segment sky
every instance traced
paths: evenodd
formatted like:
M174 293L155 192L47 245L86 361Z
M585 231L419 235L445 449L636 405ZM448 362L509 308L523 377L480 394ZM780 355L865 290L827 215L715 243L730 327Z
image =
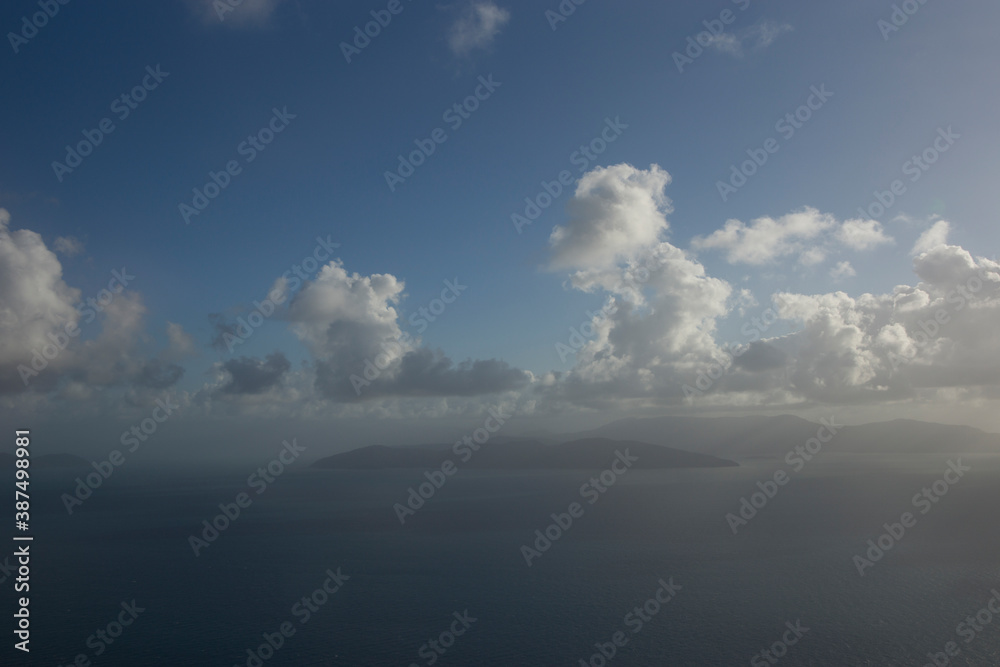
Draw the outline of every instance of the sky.
M993 2L610 2L420 1L183 0L146 3L16 2L0 8L4 100L0 115L0 422L38 430L50 451L106 452L143 419L157 431L152 459L222 458L270 448L289 432L307 434L320 449L461 435L497 408L511 414L507 434L581 430L625 415L832 414L849 423L917 417L999 431L1000 287L995 176L1000 144L995 75L1000 49L992 30L1000 8Z

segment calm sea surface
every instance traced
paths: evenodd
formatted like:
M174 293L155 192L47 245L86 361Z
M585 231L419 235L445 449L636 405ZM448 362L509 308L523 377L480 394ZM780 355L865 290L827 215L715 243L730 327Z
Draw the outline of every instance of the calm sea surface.
M948 665L1000 666L1000 614L972 637L957 634L958 623L982 610L1000 584L1000 458L963 457L970 469L925 515L911 502L913 495L943 476L947 457L822 456L795 474L735 536L724 518L778 469L791 470L780 460L756 459L737 469L630 471L590 505L579 493L590 471L531 473L458 472L402 526L391 507L406 500L408 488L424 481L420 471L355 472L290 469L259 494L245 483L253 467L198 474L122 469L69 517L58 496L75 485L59 472L39 471L33 487L32 654L27 662L11 650L12 579L2 582L6 644L0 651L0 664L67 665L84 653L93 665L247 666L249 654L288 621L295 632L266 660L252 665L442 665L603 665L593 655L620 630L627 640L606 665L753 665L754 656L782 638L788 621L809 629L778 661L779 665L920 666L952 640L961 651ZM196 558L187 539L244 490L253 503ZM908 510L917 523L861 577L852 559ZM528 567L520 549L576 501L584 513ZM637 629L633 609L653 598L661 578L681 588ZM298 601L314 594L337 568L349 578L305 619ZM145 610L109 644L96 639L131 601ZM456 612L476 620L438 652L425 645L452 627Z

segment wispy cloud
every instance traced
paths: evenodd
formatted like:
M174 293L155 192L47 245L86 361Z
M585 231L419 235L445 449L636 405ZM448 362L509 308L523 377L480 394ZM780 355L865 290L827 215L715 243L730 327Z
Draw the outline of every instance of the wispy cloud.
M471 2L464 10L462 14L450 27L448 40L450 49L457 56L465 56L476 50L487 49L510 19L510 13L488 0Z
M192 12L207 26L218 25L235 29L258 28L265 27L269 24L275 10L285 0L244 0L238 3L225 0L186 0Z
M74 256L84 252L84 245L80 240L71 236L66 237L58 237L54 240L53 249L57 252L68 257Z
M851 277L855 277L857 274L852 264L848 260L838 262L835 267L831 269L830 274L831 278L836 281Z
M714 48L718 51L736 57L743 57L747 51L759 51L769 47L781 34L794 30L790 24L764 20L737 33L723 32L712 37L708 47Z

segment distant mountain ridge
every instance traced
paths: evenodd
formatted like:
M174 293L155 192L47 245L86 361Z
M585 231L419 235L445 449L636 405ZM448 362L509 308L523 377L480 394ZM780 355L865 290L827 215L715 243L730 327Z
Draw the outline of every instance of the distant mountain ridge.
M563 436L567 440L585 437L600 437L632 439L725 457L779 456L815 436L821 424L790 415L771 417L757 416L735 417L695 417L683 416L621 419L592 430ZM826 452L896 454L963 453L1000 453L1000 434L988 433L972 427L898 419L855 426L841 426L831 441L823 446Z
M637 460L632 467L649 469L662 468L721 467L738 466L735 462L712 456L644 442L593 437L556 444L546 444L536 440L509 440L487 443L477 451L461 450L465 457L445 445L426 445L391 447L380 445L367 446L323 458L311 464L314 468L346 469L427 468L439 467L444 459L449 457L462 468L503 470L562 469L605 469L616 456L616 451L627 451Z

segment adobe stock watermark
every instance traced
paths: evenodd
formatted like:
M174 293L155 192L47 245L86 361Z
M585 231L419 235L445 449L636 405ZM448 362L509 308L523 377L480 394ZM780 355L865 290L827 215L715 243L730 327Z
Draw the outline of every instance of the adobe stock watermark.
M85 158L93 153L107 135L111 134L116 128L114 121L108 117L103 117L94 128L80 130L84 138L73 145L65 145L66 154L62 162L54 160L51 165L58 182L62 182L65 176L80 166ZM138 84L112 101L109 108L117 117L120 122L126 120L131 114L147 98L148 94L156 89L170 73L161 71L159 63L155 67L149 66L145 68L146 74Z
M753 667L766 667L776 664L787 654L790 647L796 645L810 628L802 626L801 621L797 619L794 624L788 620L785 624L786 629L779 640L775 641L767 648L760 651L751 658L750 663Z
M269 291L264 301L252 301L254 308L245 317L241 316L237 317L231 331L224 331L220 337L231 355L236 346L245 343L264 322L275 313L277 306L285 302L290 294L297 289L332 258L334 249L341 247L339 243L333 243L329 234L325 239L319 235L316 239L317 245L312 252L280 276L285 281L285 289L275 288Z
M1000 617L1000 592L995 588L990 590L991 596L982 607L973 615L968 616L956 626L955 632L964 639L966 645L970 644L994 621L994 617ZM947 667L953 664L951 659L960 656L961 649L956 641L949 641L944 646L942 651L928 654L928 661L922 667Z
M916 183L940 159L941 155L949 150L961 136L953 131L951 124L946 128L937 127L937 135L933 142L921 151L910 158L901 165L901 170L904 176L909 176L909 183ZM858 208L858 212L866 219L876 219L880 217L895 205L898 200L908 191L908 187L904 179L894 179L886 190L875 190L873 194L875 199L866 206Z
M721 11L718 18L709 19L702 22L706 30L688 36L686 40L686 46L683 53L679 51L674 51L672 57L679 73L683 74L684 68L690 65L704 53L704 49L709 47L713 41L725 32L725 27L733 23L736 19L736 14L728 8ZM737 5L740 11L745 11L751 4L752 0L732 0L733 4Z
M570 171L565 169L560 171L552 181L540 181L541 189L532 197L525 197L525 207L522 213L514 212L509 217L517 233L521 234L524 226L530 225L565 192L569 190L576 179ZM578 167L578 172L582 174L605 152L610 144L615 142L629 126L620 121L620 116L616 116L613 121L609 116L605 120L604 126L598 134L588 142L581 145L569 155L568 162L572 165Z
M190 534L188 541L196 558L202 549L206 549L241 516L242 511L250 507L255 499L244 490L234 496L233 502L219 504L220 513L211 518L202 521L203 529L200 537ZM283 447L272 460L249 475L246 482L249 489L253 489L258 496L266 491L285 471L286 467L294 463L306 448L297 444L297 440L293 438L291 442L283 441Z
M460 468L450 457L444 460L438 469L424 472L425 481L417 486L408 488L408 496L405 502L393 504L393 510L402 525L431 499ZM510 417L500 406L488 409L488 417L484 420L483 425L454 443L452 451L461 463L467 463L489 440L493 434L497 433Z
M613 302L609 302L598 311L586 311L587 319L580 323L578 327L570 327L568 343L559 342L555 343L555 349L561 361L566 364L568 357L576 354L586 344L587 340L594 337L596 333L595 327L603 322L617 311L617 307Z
M911 363L917 357L919 352L926 348L943 333L945 327L951 320L951 310L957 312L964 309L984 287L984 281L988 280L986 270L981 270L979 276L972 276L964 283L949 291L945 296L945 300L949 307L938 308L931 318L918 321L919 329L911 334L916 349L908 357L889 350L888 358L893 370L897 371L905 364Z
M897 32L925 5L928 0L905 0L898 4L893 4L891 12L888 19L881 18L875 23L883 37L883 41L888 41L890 37L893 33Z
M213 0L212 5L220 22L224 22L227 14L234 11L244 4L244 0Z
M910 512L903 512L898 522L882 524L885 531L876 538L867 541L868 548L863 555L855 555L852 560L860 576L865 576L865 570L872 567L906 535L908 529L912 529L917 523L917 516ZM948 466L941 477L912 497L911 503L915 509L919 509L921 515L926 515L947 494L951 487L959 482L971 468L962 464L960 457L955 461L947 461Z
M578 7L586 2L586 0L561 0L555 9L546 9L544 15L553 32L572 15L573 15Z
M398 358L402 354L403 346L413 343L413 337L405 331L393 340L380 342L383 351L374 356L374 361L370 358L365 359L361 376L353 373L349 378L356 395L360 397L363 388L368 387L381 376L382 372L390 367L394 358ZM408 317L410 324L418 329L418 335L424 332L428 326L444 313L448 305L452 304L469 287L460 283L456 276L453 281L446 279L439 298L432 299L426 307L422 306Z
M68 347L71 338L79 336L82 330L75 320L64 324L63 332L47 333L50 342L37 349L32 349L32 356L29 362L30 366L19 364L17 370L26 388L32 379L37 376ZM95 297L90 297L76 305L75 309L81 318L86 318L85 325L93 322L98 312L102 312L113 302L116 295L122 293L135 276L128 273L126 267L122 267L121 271L113 270L107 288L100 290Z
M777 310L784 306L785 302L779 294L773 294L772 299L773 305L764 310L759 317L755 316L741 326L741 334L747 338L745 343L738 345L727 344L722 350L727 356L722 362L714 362L699 370L693 385L685 384L681 387L686 399L698 396L702 396L709 392L717 382L734 368L738 359L750 349L750 344L759 341L763 336L780 318Z
M597 332L596 327L618 311L616 303L610 301L597 311L585 311L587 318L576 327L569 327L568 343L559 342L555 343L555 349L562 362L566 363L568 358L581 350L586 344L588 339L593 338ZM622 288L629 288L639 291L651 279L653 270L657 268L656 263L651 261L647 258L635 266L631 267L628 274L623 277Z
M524 544L519 548L528 568L532 566L532 562L550 549L554 542L558 541L584 513L585 508L578 502L571 502L564 513L554 513L550 515L553 522L543 529L536 529L534 545ZM613 486L622 475L626 474L638 459L630 454L627 448L623 451L616 450L614 459L609 467L582 485L579 491L581 497L587 500L588 504L593 505Z
M0 562L0 584L6 583L8 579L17 573L18 568L10 562L11 556L5 556L2 562Z
M384 170L384 177L390 192L395 192L397 187L401 185L436 152L438 146L446 142L450 136L443 128L437 127L432 130L426 139L416 138L413 143L417 147L407 155L399 154L397 167L392 171ZM485 77L478 76L479 84L469 96L445 109L442 115L442 120L447 123L452 132L457 131L485 101L489 99L498 88L502 86L502 82L494 81L492 73Z
M227 161L223 168L217 172L210 170L208 174L209 180L202 186L192 188L193 196L190 204L181 201L178 205L178 210L185 224L190 224L191 218L200 215L220 193L229 186L233 178L242 173L243 167L239 160L234 158ZM249 164L268 147L279 133L283 132L297 115L289 113L286 105L280 110L276 107L272 108L272 115L268 122L255 133L249 135L235 147L237 154L243 157L244 164Z
M8 31L7 37L15 54L19 54L19 49L37 35L40 29L44 28L52 18L58 14L61 6L68 4L71 0L40 0L37 4L41 10L30 15L22 16L20 29L17 33Z
M400 0L389 0L385 9L371 10L370 14L373 20L369 21L362 26L356 25L354 29L352 44L342 41L339 46L348 64L352 63L352 58L360 55L363 50L370 45L372 40L379 36L383 29L387 28L395 16L399 15L406 8Z
M672 601L682 586L674 583L671 576L667 582L661 577L656 581L659 585L654 594L641 605L637 605L625 615L622 622L632 634L638 634L662 609L665 605ZM585 659L581 657L578 662L579 667L605 667L617 654L618 650L626 646L630 639L624 630L618 630L612 634L609 641L594 643L597 651Z
M115 449L110 452L108 458L99 462L91 462L94 471L82 478L78 477L75 480L77 484L72 495L68 493L62 493L61 499L69 515L72 515L74 508L82 505L84 500L88 499L127 460L125 455L121 450ZM171 402L170 396L156 400L150 415L121 434L120 441L129 454L135 453L141 445L156 433L160 424L166 421L180 406Z
M777 495L781 487L785 486L791 479L790 474L783 469L777 469L769 480L755 483L759 490L751 494L749 498L741 497L738 515L730 512L724 518L735 536L741 526L745 526ZM792 474L801 472L805 465L820 453L824 444L829 443L843 426L837 423L832 415L829 420L821 419L822 424L814 436L789 450L784 458L785 463L790 466Z
M738 165L731 165L731 173L727 183L720 180L716 182L716 187L723 202L727 202L729 197L739 191L768 161L781 147L781 140L774 137L768 137L761 146L747 149L746 154L750 157ZM787 113L776 121L774 128L786 142L791 140L795 135L813 116L815 112L819 111L834 94L826 89L825 83L818 87L814 85L810 87L810 93L805 102L794 110Z
M462 613L453 612L454 619L450 624L447 630L442 631L436 638L429 640L418 649L418 656L425 659L427 665L433 665L454 645L457 638L465 634L478 619L470 615L466 608ZM418 663L410 663L409 667L421 667Z
M342 573L340 566L335 571L328 569L324 572L326 576L321 585L309 594L304 596L291 607L290 613L302 626L309 622L314 614L319 612L351 577ZM298 630L290 619L279 624L276 631L262 633L263 642L254 648L246 648L246 657L242 664L236 663L233 667L261 667L276 654Z
M123 634L126 628L130 627L135 621L146 609L137 605L136 600L132 599L129 603L124 601L120 603L121 611L119 611L114 619L88 637L85 644L88 649L92 649L94 658L102 656ZM80 653L65 667L88 667L92 664L88 653Z

